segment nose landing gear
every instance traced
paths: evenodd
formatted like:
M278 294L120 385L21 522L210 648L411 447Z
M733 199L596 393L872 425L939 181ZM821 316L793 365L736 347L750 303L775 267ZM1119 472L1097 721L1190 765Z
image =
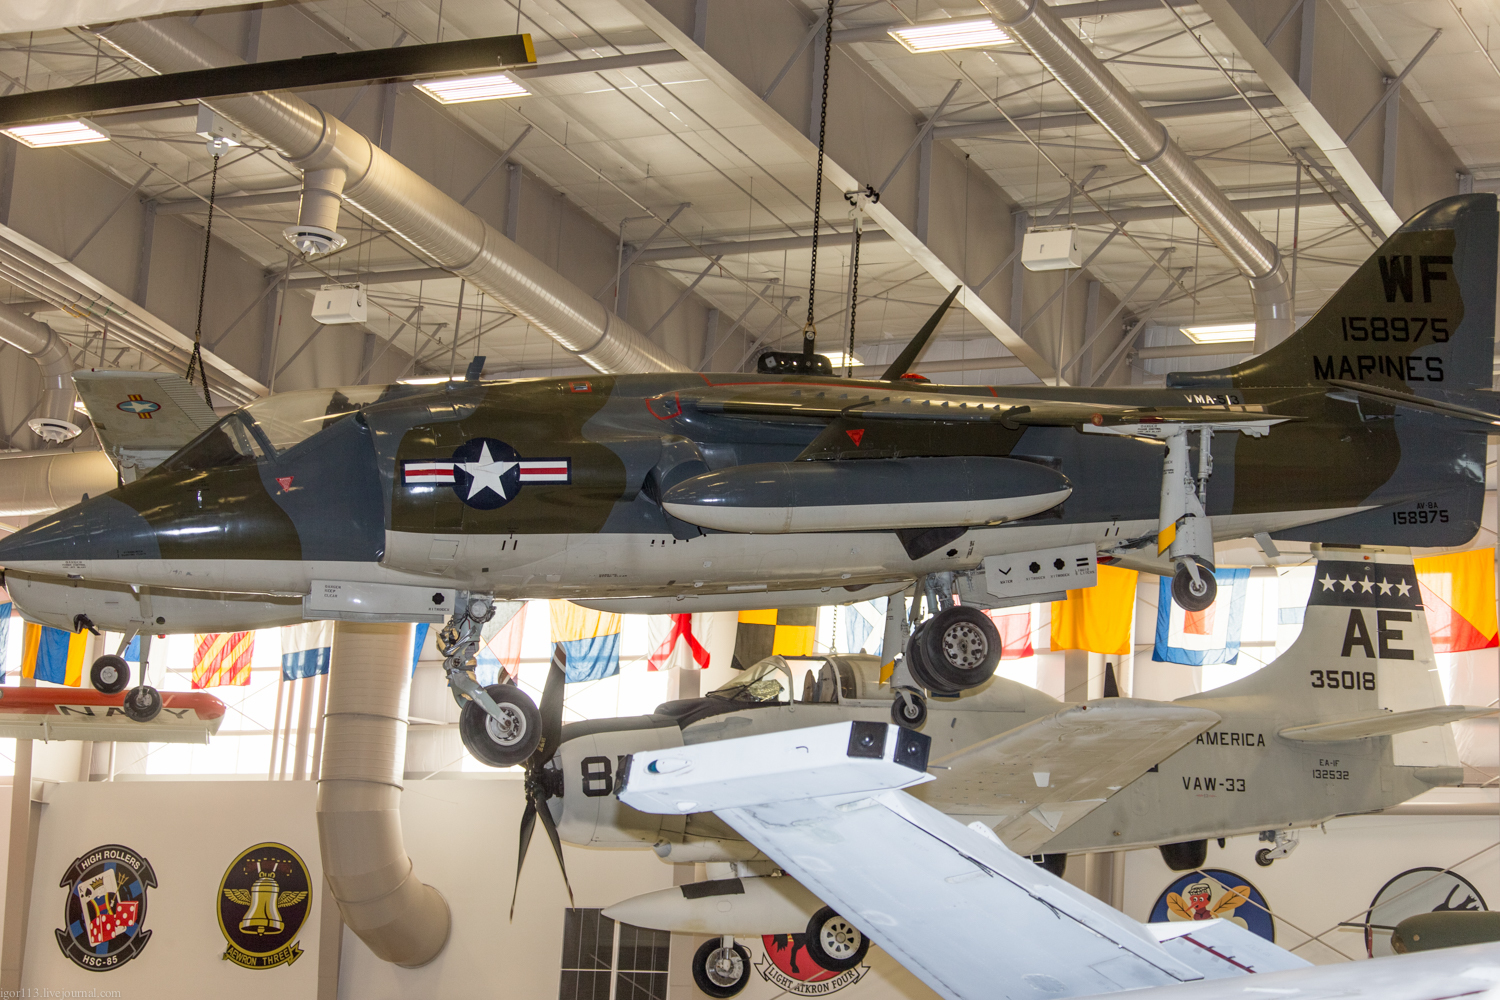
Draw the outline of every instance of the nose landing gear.
M731 998L741 992L749 980L751 967L750 954L744 946L736 943L732 937L726 936L721 938L711 938L699 947L692 960L691 967L694 980L700 991L710 997L719 998Z
M460 736L466 747L476 758L491 766L506 767L524 763L537 748L542 736L539 710L531 698L513 684L504 683L482 687L474 677L474 660L482 640L482 627L494 618L497 610L490 594L460 594L455 602L454 615L438 634L439 647L444 656L444 667L451 690L460 707Z
M976 608L954 604L951 573L929 575L919 582L918 597L912 608L913 620L919 612L923 595L934 615L914 627L904 646L904 656L891 667L890 683L895 697L892 708L892 720L898 725L917 730L927 718L926 693L942 697L954 696L984 683L993 675L1003 650L998 630L989 617ZM901 631L893 605L887 621L886 648L897 648ZM899 595L889 599L901 603Z

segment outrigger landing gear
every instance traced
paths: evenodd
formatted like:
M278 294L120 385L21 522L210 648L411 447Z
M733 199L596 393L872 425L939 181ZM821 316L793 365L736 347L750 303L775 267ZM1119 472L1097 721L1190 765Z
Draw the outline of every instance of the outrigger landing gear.
M477 758L490 766L504 767L523 763L535 750L541 738L540 715L533 701L515 685L505 683L482 687L474 676L475 656L481 644L483 626L496 615L494 599L488 594L461 594L457 596L453 616L439 633L439 647L444 656L444 668L451 691L461 710L460 735L467 749Z
M1096 415L1093 424L1083 425L1083 431L1158 440L1167 445L1163 463L1156 551L1176 566L1172 586L1173 600L1186 611L1204 611L1214 603L1216 592L1212 522L1206 512L1208 483L1213 470L1212 441L1214 431L1239 432L1251 437L1264 437L1279 418L1204 423L1175 423L1156 418L1110 425L1102 415ZM1198 466L1195 476L1190 458L1190 435L1198 434Z

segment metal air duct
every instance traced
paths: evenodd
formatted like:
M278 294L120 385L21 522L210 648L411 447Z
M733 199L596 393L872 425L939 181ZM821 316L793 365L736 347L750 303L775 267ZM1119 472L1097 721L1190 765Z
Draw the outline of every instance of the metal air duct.
M591 298L581 289L342 122L291 94L281 92L220 98L205 102L218 113L271 144L304 172L337 168L345 171L344 199L380 221L441 266L470 281L600 372L686 371L686 366ZM151 69L161 73L191 71L244 62L180 18L126 21L100 30L100 36Z
M81 451L54 449L0 455L0 517L21 517L43 515L79 503L85 495L96 496L113 490L118 484L117 472L105 453L97 450Z
M28 354L40 368L44 384L40 404L29 424L35 434L49 444L58 444L80 434L80 429L73 423L75 394L71 376L75 367L64 345L50 327L9 306L0 305L0 340Z
M1090 52L1086 44L1040 0L983 0L1002 28L1023 44L1120 145L1249 280L1256 324L1255 351L1260 352L1283 341L1294 329L1289 279L1278 251L1170 137L1164 125L1152 118L1111 72Z
M324 874L345 923L380 959L410 968L427 964L443 950L451 928L451 914L440 892L417 879L411 859L405 851L399 811L403 781L414 626L407 624L361 623L337 621L331 656L317 811Z

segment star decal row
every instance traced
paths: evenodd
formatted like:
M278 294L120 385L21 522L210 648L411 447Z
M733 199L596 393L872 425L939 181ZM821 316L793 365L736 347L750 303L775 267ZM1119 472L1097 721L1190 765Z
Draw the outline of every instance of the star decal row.
M1413 586L1401 580L1389 582L1383 578L1377 582L1370 579L1354 580L1347 575L1341 580L1336 580L1328 574L1319 580L1325 591L1333 591L1336 585L1342 586L1344 592L1353 592L1357 586L1364 593L1370 593L1378 587L1382 595L1389 595L1394 588L1401 597L1406 597Z

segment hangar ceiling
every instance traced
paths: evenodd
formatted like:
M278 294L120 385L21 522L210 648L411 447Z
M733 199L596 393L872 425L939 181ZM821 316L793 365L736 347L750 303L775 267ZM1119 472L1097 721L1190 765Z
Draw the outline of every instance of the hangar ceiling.
M349 85L301 95L351 125L484 217L696 368L739 369L764 347L796 348L807 308L822 4L805 0L522 0L322 0L203 12L196 27L253 60L531 31L540 66L518 74L530 97L441 107L408 84ZM956 282L971 290L943 325L926 366L949 380L1024 382L1040 378L1150 380L1138 357L1120 365L1121 322L1168 326L1249 320L1249 290L1228 262L1020 44L914 55L886 34L899 24L984 16L980 4L843 0L835 11L828 153L815 317L823 351L841 350L848 337L851 219L839 193L866 182L882 189L861 249L855 355L872 365L890 358ZM1277 2L1102 0L1054 7L1290 262L1295 245L1297 318L1312 313L1396 221L1437 197L1500 177L1500 71L1485 51L1496 5L1352 0ZM543 335L464 287L408 245L346 204L343 251L305 261L291 255L280 231L296 220L301 172L254 141L223 156L216 179L215 245L233 248L213 264L254 273L205 320L205 341L269 387L443 374L484 353L489 377L586 370ZM97 360L107 315L172 289L176 333L191 336L197 261L151 262L150 235L124 232L170 219L202 232L213 167L190 104L96 116L112 141L47 152L93 167L98 189L43 211L18 212L17 200L43 196L16 185L7 215L32 219L28 236L80 270L106 252L120 277L60 310L58 292L5 257L6 294ZM149 73L83 27L0 36L0 82L10 93ZM289 328L316 284L360 279L370 283L371 314L358 360L301 370L321 349L317 327ZM1008 258L1027 221L1078 226L1087 267L1057 296L1061 275L1023 275ZM1113 316L1089 360L1080 360L1085 324ZM105 333L106 364L166 364L161 356L115 356ZM1422 52L1392 100L1376 110L1383 88ZM122 262L147 248L144 266Z

